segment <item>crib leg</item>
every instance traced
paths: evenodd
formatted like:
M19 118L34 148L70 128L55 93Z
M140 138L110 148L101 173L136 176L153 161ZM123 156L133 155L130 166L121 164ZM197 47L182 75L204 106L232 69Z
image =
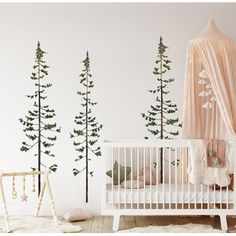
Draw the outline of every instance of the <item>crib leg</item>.
M227 220L226 215L222 214L220 216L221 229L225 231L228 229L227 222Z
M118 231L119 227L120 215L117 214L113 216L113 231Z
M209 204L209 209L214 209L214 204ZM214 215L210 215L210 218L214 218L216 216Z

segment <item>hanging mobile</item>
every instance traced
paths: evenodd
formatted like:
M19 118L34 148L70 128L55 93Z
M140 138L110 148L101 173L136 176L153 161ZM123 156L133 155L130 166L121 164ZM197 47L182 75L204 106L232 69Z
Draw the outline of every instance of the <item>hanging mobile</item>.
M23 201L27 201L28 196L25 194L25 173L23 176L23 196L22 194L21 198L22 203Z
M32 188L32 192L36 192L35 179L35 175L33 173L33 181Z
M13 175L12 184L12 198L15 200L17 197L17 193L15 187L15 175Z

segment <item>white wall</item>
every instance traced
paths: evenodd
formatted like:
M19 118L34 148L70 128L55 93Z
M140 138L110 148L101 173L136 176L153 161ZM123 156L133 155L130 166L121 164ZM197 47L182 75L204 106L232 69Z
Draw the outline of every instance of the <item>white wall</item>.
M218 27L236 40L236 32L234 28L236 4L181 4L159 3L145 4L139 3L128 4L122 3L118 4L96 3L84 4L80 3L68 4L13 4L0 3L0 105L1 109L0 136L0 168L4 170L28 170L36 161L33 156L33 152L23 153L19 150L23 138L22 127L18 121L27 111L31 103L25 96L33 90L33 82L29 78L32 68L37 40L41 42L43 49L47 51L46 61L50 66L50 74L49 79L54 85L48 92L49 96L48 102L54 107L57 113L56 121L63 127L55 147L56 161L59 166L58 172L51 177L57 208L59 213L71 207L84 207L89 209L94 213L99 214L99 158L95 157L92 163L95 174L94 178L90 179L90 192L89 203L85 205L85 180L83 175L73 178L72 169L75 165L74 159L75 154L69 134L73 127L73 117L80 111L79 98L75 93L79 88L79 81L78 76L82 67L80 62L84 57L87 49L90 53L93 78L96 84L93 95L98 104L95 111L98 119L104 124L102 139L109 138L143 138L147 133L140 113L147 110L153 97L146 90L152 89L155 82L152 72L154 64L158 40L161 34L170 48L169 55L173 61L172 70L169 76L176 79L175 83L172 88L172 98L179 106L181 115L186 47L188 41L200 32L206 24L210 13L214 13ZM7 197L12 213L26 214L32 212L34 196L30 196L28 204L17 201L13 202L10 195L10 181L4 181L8 186ZM21 179L17 179L18 192L21 190ZM27 188L31 189L31 179L27 178ZM45 208L43 213L47 214L50 211Z

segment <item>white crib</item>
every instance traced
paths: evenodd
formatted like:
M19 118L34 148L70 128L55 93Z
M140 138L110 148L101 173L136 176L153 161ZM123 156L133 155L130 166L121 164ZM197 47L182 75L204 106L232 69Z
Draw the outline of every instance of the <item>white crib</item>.
M232 190L228 187L218 189L207 186L203 184L190 184L187 171L190 145L190 140L139 140L135 141L129 140L124 141L104 141L102 149L103 149L101 173L101 199L102 215L113 215L113 230L117 231L119 227L119 220L121 215L220 215L221 229L227 230L227 215L236 215L236 192ZM131 171L130 176L126 176L126 171L123 177L126 180L130 179L132 186L133 177L138 175L140 171L143 167L148 167L154 171L156 181L156 185L147 184L142 188L131 189L113 184L113 165L116 160L119 164L118 167L118 183L121 178L120 165L126 167L131 167ZM162 182L160 175L161 170L160 163L161 149L163 154L162 169ZM112 169L112 178L108 177L105 172ZM229 148L236 148L236 144L232 142ZM236 181L234 181L234 190L236 189ZM234 177L236 170L234 162ZM150 179L153 178L150 171Z

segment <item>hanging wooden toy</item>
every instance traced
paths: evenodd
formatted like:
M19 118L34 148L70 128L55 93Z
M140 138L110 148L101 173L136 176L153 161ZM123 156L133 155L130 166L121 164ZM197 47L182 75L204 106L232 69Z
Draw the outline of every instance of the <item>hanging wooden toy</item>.
M17 193L15 187L15 175L13 175L12 180L12 198L15 200L17 197Z
M22 194L21 199L22 203L23 201L27 201L28 197L25 193L25 185L26 179L25 178L25 174L23 174L23 196Z
M35 175L33 173L33 181L32 188L32 192L36 192L35 178Z
M17 195L16 186L15 173L12 177L12 197L14 200L17 199ZM20 196L21 200L22 201L26 201L28 200L28 196L25 194L26 182L26 177L25 179L26 175L24 173L23 176L23 193L21 197ZM32 182L32 191L33 193L36 192L35 176L35 174L32 174L33 179Z

